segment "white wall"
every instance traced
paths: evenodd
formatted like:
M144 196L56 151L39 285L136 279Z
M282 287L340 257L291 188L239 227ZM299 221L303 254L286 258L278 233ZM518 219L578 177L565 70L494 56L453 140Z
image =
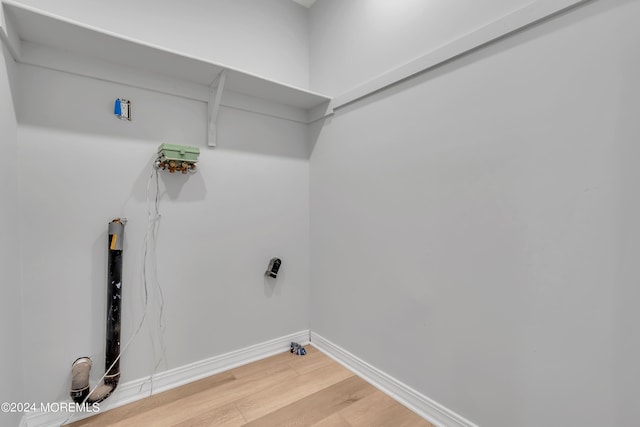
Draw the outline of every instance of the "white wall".
M320 133L311 160L312 330L481 426L625 426L637 424L640 345L638 338L640 277L636 262L640 256L639 139L640 60L638 56L640 1L600 0L527 30L338 111ZM375 40L376 35L342 22L364 3L327 1L314 6L311 25L342 37L326 60L329 64L362 39ZM327 88L340 89L351 83L337 76L325 75ZM420 31L409 25L388 43L402 48L405 34ZM355 57L374 55L366 46ZM323 63L325 51L312 53ZM325 8L330 23L317 13Z
M308 65L308 44L307 9L289 0L194 0L176 2L171 0L114 0L106 2L101 0L19 0L19 2L87 24L150 43L239 69L302 88L308 87L309 70Z
M4 366L0 388L0 402L20 402L24 400L22 376L22 297L20 285L20 244L19 227L16 226L19 220L18 209L18 169L15 161L17 150L17 127L10 89L7 67L13 66L11 56L0 51L0 147L5 161L0 170L0 223L2 227L0 242L0 263L2 298L0 298L0 336L2 336L2 344L0 352L0 366ZM17 425L20 414L4 413L0 414L0 425Z
M320 0L310 10L309 26L310 60L310 86L312 90L334 96L339 95L389 70L412 60L513 11L530 2L525 0L498 0L482 1L466 0L453 2L448 0L348 0Z
M206 149L206 105L202 103L20 64L18 84L18 163L20 174L20 226L23 238L25 345L25 388L29 400L49 402L68 398L71 362L83 355L94 356L96 378L103 372L107 223L116 216L128 217L125 240L122 342L129 339L143 312L142 253L147 220L146 183L158 145L165 142L198 146L201 150L199 172L189 176L160 174L162 218L157 249L158 274L164 297L166 363L159 367L163 371L308 328L309 269L308 156L305 125L227 108L220 111L218 149ZM122 382L148 375L160 354L157 292L152 291L152 309L147 325L124 357L122 364ZM133 122L120 121L112 115L114 98L125 97L133 102ZM270 257L280 256L284 263L277 281L267 281L263 275Z

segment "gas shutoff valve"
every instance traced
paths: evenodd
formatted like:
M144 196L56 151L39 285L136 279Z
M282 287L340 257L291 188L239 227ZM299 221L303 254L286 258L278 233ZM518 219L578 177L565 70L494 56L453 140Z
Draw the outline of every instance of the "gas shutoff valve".
M173 144L162 144L158 149L158 156L156 164L160 169L164 170L168 169L170 173L173 173L179 171L185 174L189 171L195 171L200 151L197 147L177 145Z

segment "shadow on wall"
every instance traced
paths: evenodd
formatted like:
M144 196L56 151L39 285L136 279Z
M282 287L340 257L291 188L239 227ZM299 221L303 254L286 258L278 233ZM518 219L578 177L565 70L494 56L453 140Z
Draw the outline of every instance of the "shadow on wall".
M70 131L75 133L90 134L134 140L187 145L200 147L202 152L213 151L207 145L208 121L206 103L190 99L122 85L18 63L16 110L18 123ZM305 159L309 158L306 124L222 106L219 114L217 135L218 149L243 151L264 155ZM131 100L131 121L121 120L114 115L114 104L117 97Z
M272 117L256 113L223 107L220 112L217 138L218 146L215 150L229 150L242 151L265 155L291 158L305 160L309 159L310 151L308 141L308 124Z
M107 250L108 240L107 229L108 219L105 218L104 232L97 237L92 248L92 259L91 282L86 285L92 290L91 295L91 302L92 308L90 321L92 334L91 345L90 349L100 349L98 354L78 354L73 357L82 357L89 356L95 361L100 362L104 360L105 353L104 344L106 311L107 289ZM95 375L101 369L94 369L92 373ZM69 368L69 381L71 381L71 369ZM65 390L65 399L68 395L68 390ZM74 360L69 360L69 366ZM128 243L125 238L125 247Z
M463 68L484 58L488 58L501 52L513 49L545 35L566 29L568 21L570 26L577 24L592 17L608 11L613 7L620 7L625 3L629 3L636 0L623 0L614 5L609 2L586 2L575 6L549 17L521 28L512 33L507 34L484 45L479 46L456 57L452 58L433 67L422 71L349 103L339 107L335 111L335 115L343 114L412 89L424 83L444 76L453 71ZM584 13L573 13L577 9L583 9ZM556 19L560 17L564 18L562 20Z
M331 123L333 116L329 116L325 118L312 123L309 125L308 130L309 155L311 156L315 149L315 147L320 137L322 131L325 125L329 125Z
M615 389L616 419L615 425L634 425L640 417L640 408L637 404L637 385L640 379L640 367L637 362L640 358L640 347L637 340L630 337L638 337L637 303L640 299L640 287L632 280L617 280L612 294L617 296L615 300L614 341L615 354L614 373L617 386ZM627 108L631 105L637 105L640 98L640 85L636 84L640 66L636 55L624 56L624 62L619 65L620 73L619 85L625 90L620 91L620 104L616 113L617 120L613 142L622 155L616 156L617 186L620 194L637 194L638 184L632 173L637 170L637 162L640 157L640 147L637 143L637 138L640 133L640 123L637 119L637 108ZM637 277L637 263L640 253L640 228L626 226L636 222L640 214L640 202L637 197L618 197L616 210L621 213L616 223L618 238L621 243L617 258L618 277Z
M155 92L18 63L16 111L19 123L65 130L77 133L92 134L125 138L129 140L152 140L171 143L202 146L206 138L206 107L205 103ZM118 119L114 114L114 106L116 98L125 98L131 101L131 121Z
M159 176L164 186L165 192L159 194L159 199L162 199L165 194L172 200L190 201L203 200L206 198L206 191L205 184L202 173L198 173L198 171L194 174L169 173L166 171L159 171ZM183 191L183 187L189 181L188 190Z
M272 278L265 275L263 279L264 285L264 296L270 298L274 296L281 296L282 292L283 284L286 283L286 273L285 269L281 269L278 274L278 278Z
M67 369L67 375L66 380L57 384L58 389L56 396L56 401L66 401L69 397L69 388L71 384L71 364L79 357L89 357L96 363L96 367L91 372L91 387L95 384L102 374L101 370L105 355L104 346L106 307L105 303L107 291L106 281L107 271L106 266L108 237L106 233L108 220L105 217L105 231L98 236L92 245L91 254L91 273L85 286L90 289L91 301L91 314L89 318L80 319L80 322L85 322L90 325L88 329L92 331L89 346L75 354L72 349L69 353L68 364L61 369ZM74 307L71 299L68 299L69 305L66 310L74 311ZM79 333L73 326L70 332Z
M201 170L195 170L197 172L184 174L177 172L172 174L167 171L158 170L160 192L157 199L161 200L167 195L171 201L180 201L184 202L205 200L207 192L206 188L206 184ZM132 199L138 202L145 202L147 199L147 190L149 193L149 197L153 199L156 193L156 182L154 169L152 165L156 158L154 153L144 165L133 185L131 194L124 202L121 212L127 212L126 207Z

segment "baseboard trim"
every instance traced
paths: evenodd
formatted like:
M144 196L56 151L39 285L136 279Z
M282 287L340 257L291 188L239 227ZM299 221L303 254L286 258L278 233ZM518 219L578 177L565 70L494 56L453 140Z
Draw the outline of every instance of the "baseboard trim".
M468 420L389 375L371 365L337 345L312 331L310 337L312 345L368 382L438 427L479 427Z
M259 360L286 351L289 347L292 340L304 345L308 344L310 335L309 330L305 330L251 346L156 374L153 378L153 394L160 393L221 372ZM148 388L149 376L125 383L119 386L111 397L101 404L101 412L119 407L150 396ZM69 417L68 413L35 412L24 414L19 427L58 427ZM70 421L77 421L93 414L81 416L78 412Z

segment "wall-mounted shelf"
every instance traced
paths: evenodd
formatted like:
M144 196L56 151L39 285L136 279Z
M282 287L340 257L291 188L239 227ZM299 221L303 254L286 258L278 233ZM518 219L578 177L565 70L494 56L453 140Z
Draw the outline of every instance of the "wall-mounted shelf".
M331 101L330 97L278 82L220 64L176 52L93 27L14 2L5 0L2 4L3 18L0 14L0 36L17 62L100 79L189 98L209 103L219 81L219 77L224 70L224 94L221 104L299 122L308 123L325 114Z

